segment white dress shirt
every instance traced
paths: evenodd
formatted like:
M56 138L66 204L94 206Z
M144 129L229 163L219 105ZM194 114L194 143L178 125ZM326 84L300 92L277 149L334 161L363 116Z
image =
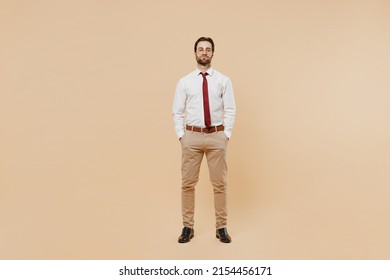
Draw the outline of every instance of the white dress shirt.
M181 138L184 134L185 125L201 127L205 127L204 119L203 100L203 92L202 88L203 82L203 78L199 69L196 70L180 79L177 85L173 105L173 116L175 129L177 137ZM226 76L217 71L211 67L207 70L208 75L206 76L208 85L209 101L211 121L211 126L225 125L224 133L230 139L236 114L236 109L234 95L231 80Z

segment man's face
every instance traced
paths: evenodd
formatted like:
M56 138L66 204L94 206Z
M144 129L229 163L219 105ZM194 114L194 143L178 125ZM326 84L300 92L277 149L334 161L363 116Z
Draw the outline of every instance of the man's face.
M197 48L195 54L196 59L198 63L199 64L205 66L206 66L212 63L211 62L213 55L212 46L210 42L206 41L201 41L197 44Z

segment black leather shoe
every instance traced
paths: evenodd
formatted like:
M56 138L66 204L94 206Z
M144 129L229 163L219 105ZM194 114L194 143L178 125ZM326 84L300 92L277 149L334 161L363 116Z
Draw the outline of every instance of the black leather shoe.
M226 243L231 243L231 238L228 233L226 228L220 228L222 229L217 229L216 234L216 236L221 242Z
M181 243L186 243L190 241L194 236L194 230L192 228L184 227L182 231L182 233L180 237L178 238L178 242Z

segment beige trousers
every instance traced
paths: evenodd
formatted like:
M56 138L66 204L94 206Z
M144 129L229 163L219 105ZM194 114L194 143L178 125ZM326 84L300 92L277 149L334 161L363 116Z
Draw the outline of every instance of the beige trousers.
M214 202L216 225L216 229L226 227L227 221L227 208L226 204L227 186L227 176L226 153L228 139L223 131L214 132L209 134L205 133L189 131L187 130L181 140L182 148L182 209L183 225L192 229L194 225L195 191L195 186L199 179L199 173L202 160L205 153L209 170L210 180L213 186L214 196Z

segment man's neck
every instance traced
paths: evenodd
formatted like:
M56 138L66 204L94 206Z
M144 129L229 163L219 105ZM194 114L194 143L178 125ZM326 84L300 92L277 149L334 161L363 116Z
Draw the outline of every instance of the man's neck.
M198 64L197 66L199 70L203 73L207 72L207 70L211 68L211 64L205 65Z

